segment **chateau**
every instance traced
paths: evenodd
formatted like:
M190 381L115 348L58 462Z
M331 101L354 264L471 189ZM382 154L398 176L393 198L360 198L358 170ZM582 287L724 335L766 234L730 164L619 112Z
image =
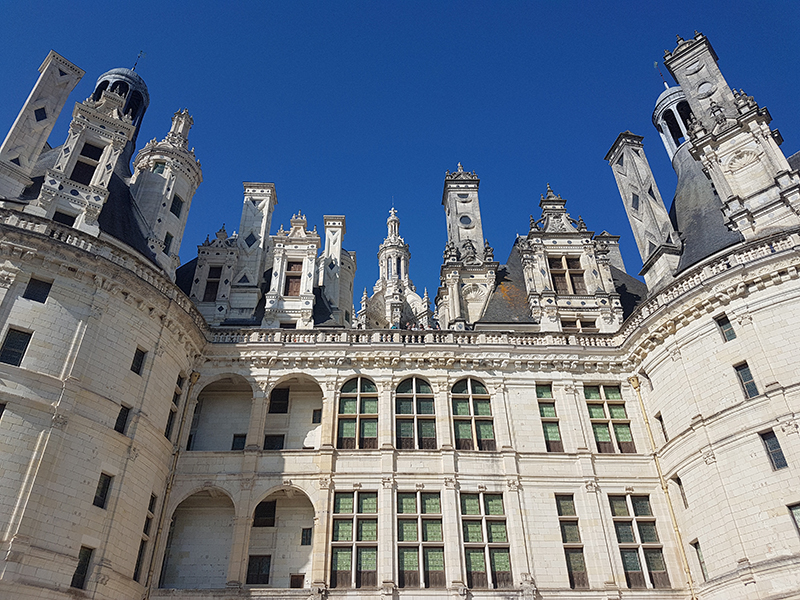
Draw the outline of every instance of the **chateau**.
M279 184L245 181L238 234L213 224L195 259L180 266L178 251L202 168L187 140L194 120L185 109L175 113L168 133L135 149L150 95L138 73L121 67L100 75L91 97L74 105L66 141L54 148L46 140L84 71L53 51L39 68L41 74L0 149L0 557L0 597L19 599L457 598L714 600L800 598L800 153L786 159L768 110L726 83L709 40L698 32L665 55L665 65L677 83L658 96L652 118L678 176L673 200L666 202L652 175L640 134L621 132L605 158L615 179L643 262L642 281L625 272L617 237L569 215L567 201L547 185L525 236L518 236L508 257L496 256L482 235L478 175L460 164L445 176L442 197L448 235L435 298L416 289L398 212L388 214L386 238L377 251L380 278L354 309L355 253L344 215L324 215L324 231L312 230L299 212L286 225L272 222Z

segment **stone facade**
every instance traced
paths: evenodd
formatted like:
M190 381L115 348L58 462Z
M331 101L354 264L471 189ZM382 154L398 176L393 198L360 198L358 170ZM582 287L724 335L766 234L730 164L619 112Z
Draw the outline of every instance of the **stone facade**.
M445 177L443 200L449 231L434 310L417 294L408 274L410 254L393 210L378 254L382 275L356 317L351 311L355 254L343 249L345 216L326 215L324 239L300 215L271 235L276 193L272 183L245 182L240 234L229 236L223 228L198 248L198 258L175 270L176 246L165 250L166 232L179 245L188 206L203 174L186 140L192 117L179 110L164 141L147 144L127 171L147 97L145 84L124 69L102 75L91 99L77 105L67 144L41 154L19 148L36 107L29 98L0 155L0 340L0 545L0 596L24 599L382 598L659 599L800 598L800 391L796 367L800 342L800 228L792 215L797 157L783 158L765 114L750 98L730 101L709 42L700 33L673 51L668 66L680 84L656 115L679 178L672 216L667 214L636 134L622 133L607 155L635 230L649 287L625 273L616 235L593 233L548 185L527 235L518 237L505 264L497 261L481 230L477 176L460 167ZM63 106L62 90L83 72L52 52L37 88L54 95L48 106ZM119 124L119 139L91 138L102 154L76 170L60 165L102 119ZM714 187L693 178L717 144L729 161L711 175ZM705 214L731 226L724 235L702 237ZM50 194L49 178L74 182L76 192ZM775 175L752 186L743 177L747 172ZM58 84L50 65L69 80Z

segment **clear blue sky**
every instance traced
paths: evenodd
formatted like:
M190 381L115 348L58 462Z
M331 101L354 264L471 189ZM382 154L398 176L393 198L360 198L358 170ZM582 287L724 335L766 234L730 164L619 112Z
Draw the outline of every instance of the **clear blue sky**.
M800 150L800 121L797 110L800 2L709 2L301 2L184 3L154 2L4 2L2 8L0 68L0 137L5 135L38 75L36 69L51 48L87 71L50 139L52 145L64 143L72 102L88 97L99 74L118 66L131 66L140 50L147 52L137 69L149 86L151 101L138 141L164 137L175 109L187 107L196 121L189 138L203 166L204 181L195 195L181 252L184 263L196 255L196 246L225 223L229 233L238 228L243 181L274 181L278 198L272 233L299 209L322 231L322 214L346 214L345 248L357 251L356 309L362 288L371 288L377 276L376 254L393 199L401 220L401 233L412 248L411 275L420 293L425 286L435 296L446 233L441 200L444 172L460 162L481 177L480 197L485 234L500 261L506 259L516 233L525 234L547 182L566 199L572 216L582 215L590 230L622 234L627 271L636 274L641 265L611 172L603 157L621 130L645 135L645 148L665 200L671 201L675 178L650 118L653 105L663 86L653 63L675 45L675 34L690 37L697 28L710 38L729 84L744 90L768 108L786 140L782 149L788 155Z

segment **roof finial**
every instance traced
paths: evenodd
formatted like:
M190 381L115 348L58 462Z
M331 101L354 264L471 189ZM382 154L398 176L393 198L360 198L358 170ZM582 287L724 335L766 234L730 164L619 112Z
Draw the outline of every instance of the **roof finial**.
M132 71L135 71L136 68L140 59L147 55L143 52L145 51L140 51L133 66Z
M458 168L458 172L463 172L463 168L461 163L459 161L457 168Z
M658 61L654 61L654 68L657 69L660 76L664 85L665 89L669 89L669 86L664 77L658 64Z

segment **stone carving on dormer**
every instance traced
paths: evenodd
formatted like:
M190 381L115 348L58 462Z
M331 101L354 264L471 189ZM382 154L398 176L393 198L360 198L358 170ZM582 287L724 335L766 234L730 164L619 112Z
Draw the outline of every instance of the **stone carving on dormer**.
M484 262L494 262L494 255L493 257L494 249L489 245L488 241L485 241L484 248Z
M443 259L445 263L452 262L457 262L460 258L460 254L454 243L452 241L448 241L446 245L445 250L443 255Z
M477 253L475 248L471 240L468 239L463 242L463 246L462 259L464 263L472 265L479 264L479 260L477 257Z
M451 173L450 170L446 171L446 180L454 181L457 180L477 180L478 178L474 171L470 172L464 171L460 161L457 166L457 171Z

